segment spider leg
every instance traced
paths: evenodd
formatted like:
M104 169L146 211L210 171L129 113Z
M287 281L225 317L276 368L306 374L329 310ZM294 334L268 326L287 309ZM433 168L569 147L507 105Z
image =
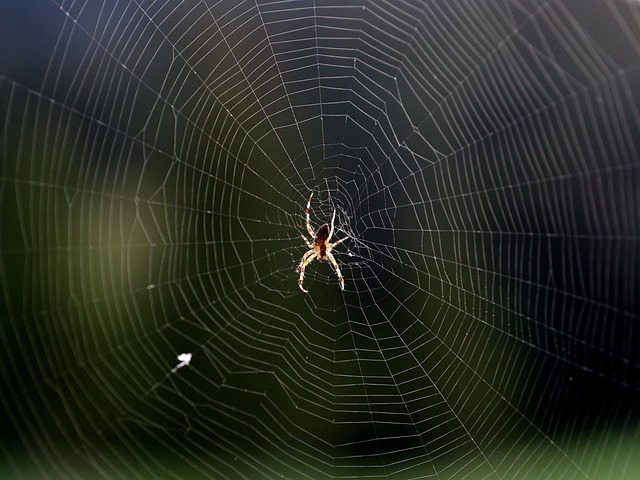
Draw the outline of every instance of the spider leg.
M310 250L305 253L302 258L300 263L299 264L296 268L296 272L300 272L301 268L306 267L311 260L307 261L310 256L312 255L316 255L316 253L314 250Z
M304 278L305 267L315 259L317 255L315 251L311 250L304 254L301 261L296 270L296 271L300 273L300 276L298 280L298 286L305 294L309 292L302 286Z
M302 234L301 236L305 242L307 246L311 249L315 248L314 247L314 245Z
M336 260L331 252L327 251L326 255L329 260L334 268L338 277L339 282L340 286L341 289L344 290L344 280L342 276L341 272Z
M334 209L332 217L330 230L327 238L327 242L329 242L331 239L334 232L334 225L336 213L336 210Z
M332 248L338 245L344 241L349 239L349 237L347 236L331 244L330 243L331 247Z
M306 226L307 230L313 239L315 236L315 234L311 226L310 221L310 210L311 200L313 195L312 191L306 207Z

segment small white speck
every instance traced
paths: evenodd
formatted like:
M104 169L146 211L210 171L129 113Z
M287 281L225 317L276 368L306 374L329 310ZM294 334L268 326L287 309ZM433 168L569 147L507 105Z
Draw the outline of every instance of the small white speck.
M176 372L178 369L189 365L192 358L192 354L190 353L183 353L179 355L178 354L177 359L181 362L172 369L172 372Z

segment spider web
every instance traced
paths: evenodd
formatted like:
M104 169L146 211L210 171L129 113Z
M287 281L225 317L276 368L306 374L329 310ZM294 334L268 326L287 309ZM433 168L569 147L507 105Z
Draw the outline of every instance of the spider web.
M640 4L621 1L325 1L0 1L0 229L2 428L2 477L93 478L416 478L577 479L636 478L640 471L639 195L640 177ZM336 238L349 237L333 251L346 279L343 292L329 263L313 261L305 272L306 295L297 288L295 268L306 250L304 208L311 192L314 230L336 214Z

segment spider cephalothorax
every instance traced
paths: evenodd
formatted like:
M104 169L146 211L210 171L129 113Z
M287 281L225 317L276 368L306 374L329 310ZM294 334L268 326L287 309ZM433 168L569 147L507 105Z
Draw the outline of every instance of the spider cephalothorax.
M324 224L319 228L317 232L313 231L310 221L310 206L313 193L310 194L306 209L306 227L314 242L309 241L305 235L301 235L309 249L303 256L296 270L300 275L298 282L298 286L303 292L307 293L303 286L305 267L315 259L322 261L329 260L335 270L338 277L341 289L344 290L344 281L339 267L331 251L336 246L348 238L346 237L333 243L329 243L334 233L334 226L336 211L334 210L331 221L331 225Z

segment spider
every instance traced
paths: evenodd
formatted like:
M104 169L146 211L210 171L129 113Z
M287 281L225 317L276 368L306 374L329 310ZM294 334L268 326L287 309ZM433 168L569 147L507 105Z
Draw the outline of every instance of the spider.
M329 243L334 233L334 224L336 213L334 209L330 228L328 224L323 225L314 233L310 221L310 208L313 192L312 192L308 200L306 208L306 228L314 241L312 244L303 233L301 236L309 249L303 256L296 270L300 275L298 281L298 287L305 293L309 292L303 288L303 284L305 269L314 259L321 261L329 260L335 270L339 280L340 288L344 291L344 281L339 267L331 251L336 246L349 238L346 237L333 243Z

